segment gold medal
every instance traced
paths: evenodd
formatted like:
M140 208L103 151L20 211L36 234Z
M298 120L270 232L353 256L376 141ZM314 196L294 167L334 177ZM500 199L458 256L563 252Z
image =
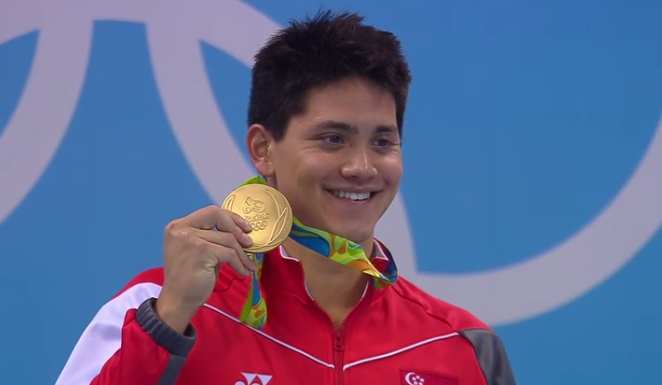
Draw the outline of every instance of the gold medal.
M251 224L253 230L248 234L253 240L253 244L244 250L250 253L263 253L273 250L282 244L289 235L292 225L292 212L290 204L282 193L268 185L262 184L247 184L236 189L228 195L222 204L222 208L237 214Z

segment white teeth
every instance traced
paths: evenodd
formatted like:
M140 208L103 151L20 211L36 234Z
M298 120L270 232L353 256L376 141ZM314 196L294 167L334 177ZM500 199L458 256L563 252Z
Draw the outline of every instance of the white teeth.
M332 192L334 196L341 198L354 200L355 201L360 200L364 200L368 199L371 195L371 193L369 192L362 192L360 193L344 191L337 190L333 190Z

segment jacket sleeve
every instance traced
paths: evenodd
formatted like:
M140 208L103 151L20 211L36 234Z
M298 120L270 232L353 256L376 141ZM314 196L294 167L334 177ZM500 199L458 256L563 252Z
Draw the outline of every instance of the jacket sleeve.
M470 329L461 331L460 334L465 338L473 345L477 360L479 365L482 370L487 385L516 385L516 381L511 366L507 353L501 340L493 331L485 329Z
M161 321L154 310L154 303L160 289L157 284L143 283L129 288L102 307L80 337L55 385L174 385L196 338L195 329L190 325L184 334L180 334Z

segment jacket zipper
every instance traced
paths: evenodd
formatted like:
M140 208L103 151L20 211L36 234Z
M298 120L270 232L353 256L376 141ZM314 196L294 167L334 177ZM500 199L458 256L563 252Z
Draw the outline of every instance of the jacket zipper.
M369 286L366 286L366 291L354 308L350 311L342 325L333 331L334 339L334 361L335 385L344 385L344 372L343 368L344 364L344 329L348 319L352 316L363 303L365 300L365 296L368 294ZM306 288L304 275L303 266L299 263L301 282L302 286L317 309L328 321L333 326L333 321L329 315L320 307L316 303ZM370 281L366 284L370 286Z
M340 328L334 331L334 357L335 379L335 385L342 385L344 381L343 361L344 347L344 337L343 330L344 329Z
M362 297L352 310L347 315L342 325L333 331L334 339L334 358L335 380L335 385L344 385L344 360L345 338L345 329L348 322L365 301L365 297L367 294L368 287L366 287L366 291ZM327 318L333 326L333 321L319 306L318 308Z

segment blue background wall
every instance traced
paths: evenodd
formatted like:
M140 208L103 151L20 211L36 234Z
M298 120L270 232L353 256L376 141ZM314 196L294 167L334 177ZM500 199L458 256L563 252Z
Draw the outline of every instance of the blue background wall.
M351 1L329 0L323 5L362 12L372 24L394 31L403 42L414 76L405 128L405 176L401 190L415 252L413 256L418 273L458 275L515 266L565 242L603 212L636 171L655 134L662 110L662 1L588 1ZM248 12L284 26L288 19L318 10L319 2L248 0L252 10L226 2L190 1L191 17L183 17L165 2L141 2L140 11L128 2L93 2L83 7L73 0L59 6L0 1L0 140L9 143L8 128L32 76L43 74L32 67L38 46L59 28L64 38L79 25L93 27L87 72L61 144L34 185L10 211L10 187L18 184L29 161L15 162L20 152L30 153L32 147L5 147L0 157L0 203L8 210L0 213L0 325L5 343L0 351L0 377L6 385L54 383L78 337L99 307L137 272L161 263L162 230L167 222L214 201L178 144L154 74L148 28L173 18L170 28L154 30L173 39L205 20L213 20L219 9L217 30L236 44L255 44L241 32L231 34L222 31L261 29L243 16ZM661 299L662 235L658 232L644 241L633 259L595 287L548 311L518 320L493 323L505 342L520 384L542 385L619 384L660 384L659 367L662 363ZM207 162L215 164L221 179L227 165L238 162L226 149L243 143L250 68L202 36L192 52L202 54L208 81L234 142L218 143L218 154ZM44 111L70 108L59 100L59 89L45 87L38 92L55 95L50 103L31 103L29 113L37 123ZM660 212L662 194L638 201L641 211ZM662 187L662 164L657 163L659 173L645 182L652 192ZM48 135L31 133L29 139L35 149L43 147ZM616 250L619 234L597 240ZM67 55L76 56L74 48L65 48L54 55L66 63ZM634 219L625 224L634 232L647 230ZM33 126L17 127L27 134ZM564 275L555 278L562 289ZM584 265L586 277L594 266ZM424 193L433 190L435 199Z

